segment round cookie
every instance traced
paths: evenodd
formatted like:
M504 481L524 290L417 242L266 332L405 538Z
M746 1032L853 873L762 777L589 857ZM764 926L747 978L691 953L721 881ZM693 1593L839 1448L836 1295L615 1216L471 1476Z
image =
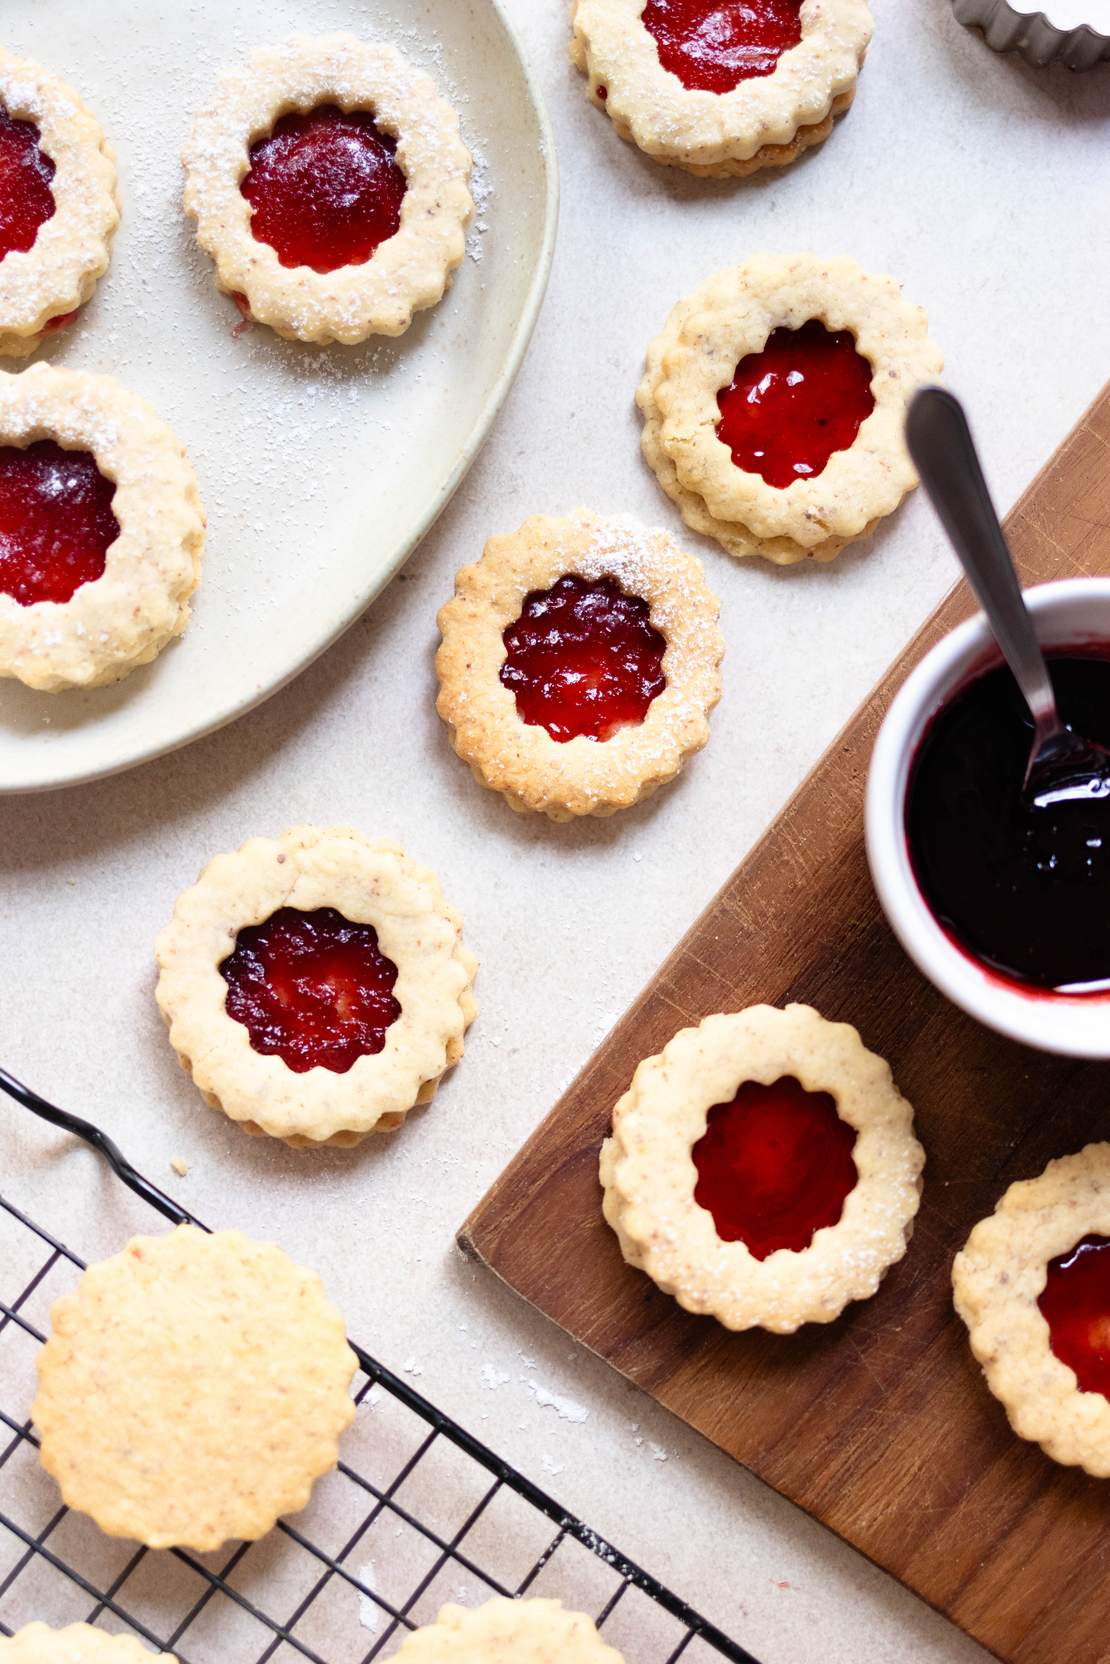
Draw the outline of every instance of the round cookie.
M31 1622L9 1637L0 1636L0 1664L149 1664L155 1657L163 1664L178 1664L172 1654L153 1653L132 1636L107 1632L82 1623L75 1623L59 1629L52 1628L41 1622Z
M307 1504L314 1481L336 1465L339 1437L356 1413L348 1391L356 1365L340 1316L316 1275L297 1266L276 1245L256 1243L235 1229L208 1234L184 1225L166 1236L134 1238L120 1254L90 1267L52 1310L52 1331L38 1358L39 1385L31 1416L41 1438L41 1458L69 1506L90 1516L104 1532L158 1549L183 1546L207 1553L230 1539L255 1540Z
M629 516L607 517L582 509L564 518L534 516L512 534L490 539L480 561L458 572L455 595L437 615L442 638L435 662L440 685L436 709L452 730L455 749L481 783L502 794L514 810L540 812L556 822L587 815L605 816L633 805L673 778L709 738L708 716L720 698L724 640L718 627L719 603L708 587L700 564L663 531L645 527Z
M463 1056L465 1032L478 1011L472 988L478 962L462 942L460 918L447 903L435 874L413 862L395 843L369 840L353 829L297 826L278 839L252 838L236 852L216 856L179 900L155 947L160 971L155 994L180 1061L209 1103L251 1132L262 1132L296 1146L356 1144L370 1132L394 1130L413 1106L431 1101L443 1076Z
M855 1028L826 1021L808 1006L791 1005L782 1010L766 1006L707 1017L698 1027L679 1031L659 1055L643 1060L613 1113L611 1137L603 1144L600 1165L604 1216L618 1237L623 1257L689 1311L714 1316L724 1327L791 1333L807 1322L831 1322L853 1301L873 1296L887 1270L904 1256L919 1204L924 1154L913 1134L912 1109L897 1090L886 1062L865 1049ZM713 1210L722 1194L734 1215L736 1196L746 1195L747 1218L724 1233ZM704 1194L707 1169L698 1163L713 1128L721 1141L712 1155L717 1177L711 1197ZM847 1175L827 1210L825 1167L837 1162ZM725 1141L729 1118L736 1114L742 1129L731 1150ZM754 1117L754 1136L741 1123ZM806 1140L820 1141L812 1157Z
M5 525L0 541L0 674L44 692L116 682L156 657L185 627L200 575L206 525L194 470L179 440L146 401L108 376L38 364L20 373L0 377L0 493Z
M53 330L65 327L91 296L109 264L111 243L120 217L115 155L95 117L77 93L55 74L0 47L0 156L5 168L5 204L0 220L0 356L23 358L34 352Z
M314 38L299 36L255 53L246 65L223 73L211 103L198 115L185 154L185 209L197 222L197 241L215 262L218 287L237 297L250 316L283 336L307 342L355 344L374 334L398 336L410 326L414 313L437 304L465 253L465 228L474 210L468 185L472 160L461 138L458 117L427 75L413 68L394 48L340 33ZM261 203L248 201L267 134L306 145L304 156L292 158L285 186L276 192L276 221L297 216L310 228L351 213L350 201L365 189L371 218L382 208L383 175L397 181L396 215L371 249L372 239L333 266L329 257L310 265L301 254L262 239ZM330 156L311 147L327 143L327 133L281 133L280 122L291 115L311 119L317 111L362 115L374 129L361 135L374 149L332 190L330 180L361 137L357 128L340 131Z
M774 41L761 53L750 36L758 11L739 0L705 0L700 19L695 4L671 8L662 0L575 0L572 16L571 62L587 77L590 100L609 116L618 134L658 163L709 178L745 177L766 168L782 167L830 136L835 120L849 109L874 25L866 0L797 0L779 0Z
M645 460L692 529L714 538L734 557L756 554L780 564L834 558L849 542L867 536L918 482L901 432L909 401L917 387L941 374L943 357L928 335L925 312L903 299L894 279L865 273L852 259L799 255L754 257L742 266L716 273L675 306L661 334L651 343L636 400L644 420L641 444ZM812 477L797 477L784 486L770 483L755 470L738 464L723 437L723 396L744 362L763 352L780 330L796 338L814 322L838 340L847 340L872 369L867 396L871 407L844 448L832 449Z
M1092 1382L1082 1388L1074 1366L1085 1358L1103 1384L1110 1382L1110 1298L1096 1299L1095 1308L1065 1335L1078 1354L1057 1346L1048 1318L1055 1315L1049 1294L1049 1278L1054 1270L1074 1280L1081 1251L1093 1238L1101 1256L1103 1242L1110 1237L1110 1143L1102 1142L1051 1162L1039 1177L1010 1185L992 1215L976 1224L953 1266L954 1304L968 1329L970 1345L992 1394L1002 1403L1014 1433L1037 1444L1058 1463L1081 1467L1095 1478L1110 1478L1110 1398Z
M473 1610L450 1604L441 1609L435 1621L409 1635L395 1656L405 1664L505 1664L624 1664L620 1653L603 1641L591 1617L565 1609L558 1600L540 1598L515 1600L498 1597Z

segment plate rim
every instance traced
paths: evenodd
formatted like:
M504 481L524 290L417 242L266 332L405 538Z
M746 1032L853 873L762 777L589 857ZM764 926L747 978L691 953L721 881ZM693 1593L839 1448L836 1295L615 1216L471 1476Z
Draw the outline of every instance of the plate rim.
M284 672L264 688L248 691L170 740L153 740L128 757L53 778L0 782L0 798L35 795L85 785L117 776L180 750L234 723L284 689L337 642L362 616L412 556L450 502L483 449L506 398L517 377L533 335L547 290L556 246L560 196L559 166L554 132L544 95L502 0L482 0L499 23L518 64L539 129L545 195L543 232L525 299L509 348L492 386L460 448L458 458L410 534L398 547L392 560L376 574L350 610L341 612L323 635L292 660Z

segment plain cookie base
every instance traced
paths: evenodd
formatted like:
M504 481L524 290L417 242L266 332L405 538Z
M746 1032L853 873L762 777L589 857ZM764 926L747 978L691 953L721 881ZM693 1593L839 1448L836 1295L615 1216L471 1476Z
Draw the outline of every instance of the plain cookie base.
M373 335L400 336L410 327L414 314L439 303L465 254L465 229L475 209L468 186L472 159L461 138L458 117L427 75L413 68L392 46L360 41L348 33L295 38L255 53L245 66L222 73L214 97L197 118L185 152L185 209L197 222L197 241L215 262L218 288L245 297L251 317L284 337L315 344L356 344ZM239 187L249 168L249 145L291 110L311 110L329 102L346 110L372 108L379 128L397 140L396 159L407 177L399 230L379 245L369 260L321 274L306 266L283 267L274 249L251 234L251 209Z
M181 894L155 948L160 971L156 994L176 1054L207 1103L253 1133L275 1137L298 1149L326 1144L351 1148L372 1132L395 1130L414 1106L431 1101L443 1077L463 1056L465 1034L478 1009L472 987L479 962L461 941L461 918L446 902L436 875L409 859L396 843L369 840L353 828L298 826L277 839L256 838L208 863L196 884ZM383 953L399 967L394 992L402 1008L379 1053L364 1055L343 1075L318 1067L296 1074L277 1056L254 1051L247 1028L226 1013L227 986L218 967L232 951L239 930L261 922L286 905L306 911L331 905L351 921L374 925Z
M9 1637L0 1636L0 1664L149 1664L156 1658L163 1664L178 1664L173 1654L152 1652L131 1635L115 1634L78 1622L61 1628L52 1628L41 1622L31 1622Z
M357 1365L341 1318L316 1275L299 1267L274 1245L254 1242L238 1231L206 1232L183 1225L166 1235L134 1238L120 1254L90 1267L51 1311L51 1332L38 1357L39 1385L31 1416L41 1436L41 1459L69 1506L89 1515L103 1532L157 1548L186 1547L207 1553L230 1540L254 1541L270 1530L278 1518L305 1508L315 1481L336 1466L340 1436L356 1414L348 1391Z
M558 1600L539 1598L509 1599L497 1596L476 1609L450 1604L441 1609L435 1621L410 1634L394 1656L402 1664L623 1664L622 1655L603 1640L590 1616L564 1608Z
M436 709L452 731L455 750L481 784L501 794L516 812L540 812L553 821L612 814L635 804L675 777L688 759L708 742L708 716L720 698L724 641L718 626L719 603L707 586L700 562L682 550L667 532L643 526L631 517L606 517L584 509L563 518L536 516L509 535L489 539L481 560L457 573L455 595L437 615L442 638L435 662L440 685ZM625 593L647 601L651 623L667 640L662 667L668 683L639 724L629 724L605 742L578 736L564 743L554 741L542 726L522 722L513 693L501 684L499 673L505 659L504 630L519 618L528 593L549 588L565 575L614 579Z
M679 1031L660 1054L640 1062L629 1089L614 1107L611 1136L603 1145L599 1168L605 1218L618 1237L623 1257L687 1310L712 1317L733 1331L758 1327L790 1334L807 1322L833 1322L850 1302L874 1295L888 1269L904 1256L919 1205L924 1154L913 1133L911 1107L896 1089L887 1062L865 1049L855 1028L826 1021L812 1008L793 1004L782 1010L764 1005L708 1017L697 1027ZM837 1224L817 1230L809 1247L799 1252L780 1250L758 1261L742 1242L719 1239L710 1213L693 1200L697 1173L690 1153L705 1131L710 1107L731 1100L744 1081L772 1084L783 1076L794 1076L807 1091L832 1093L841 1118L857 1131L853 1154L858 1176Z
M1015 1434L1038 1445L1057 1463L1080 1467L1095 1478L1110 1478L1110 1402L1101 1393L1080 1391L1075 1373L1052 1353L1049 1327L1036 1302L1045 1287L1048 1262L1068 1253L1087 1235L1110 1236L1110 1143L1097 1143L1050 1163L1039 1177L1011 1185L990 1217L977 1224L953 1264L954 1304L969 1331L970 1344L992 1394L1002 1403Z

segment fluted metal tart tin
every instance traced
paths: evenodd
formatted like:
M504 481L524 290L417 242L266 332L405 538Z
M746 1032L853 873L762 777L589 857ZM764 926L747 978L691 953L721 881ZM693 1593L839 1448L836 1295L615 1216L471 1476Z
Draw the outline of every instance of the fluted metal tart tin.
M999 52L1016 51L1037 66L1059 62L1074 70L1090 69L1102 61L1110 61L1110 9L1104 3L1101 8L1105 15L1098 23L1075 20L1076 0L1049 0L1045 9L1037 10L1012 4L1009 0L953 0L953 9L958 20L967 26L981 29L988 46ZM1092 13L1099 9L1100 0L1087 0Z

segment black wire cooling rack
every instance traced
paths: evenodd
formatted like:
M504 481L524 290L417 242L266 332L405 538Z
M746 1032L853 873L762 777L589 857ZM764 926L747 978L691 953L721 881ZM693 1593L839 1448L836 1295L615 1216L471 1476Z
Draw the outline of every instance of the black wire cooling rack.
M0 1192L0 1635L38 1618L54 1624L82 1621L126 1632L188 1664L368 1664L389 1654L448 1600L473 1606L492 1596L549 1595L593 1614L604 1636L634 1664L711 1664L713 1657L758 1664L747 1652L358 1346L357 1414L336 1471L316 1485L309 1508L259 1541L205 1556L179 1550L156 1552L100 1534L90 1521L60 1505L57 1490L37 1462L37 1440L26 1414L32 1400L35 1356L45 1337L49 1308L85 1268L79 1256ZM33 1113L91 1144L132 1191L173 1224L203 1224L135 1170L101 1129L51 1105L0 1069L0 1088Z

